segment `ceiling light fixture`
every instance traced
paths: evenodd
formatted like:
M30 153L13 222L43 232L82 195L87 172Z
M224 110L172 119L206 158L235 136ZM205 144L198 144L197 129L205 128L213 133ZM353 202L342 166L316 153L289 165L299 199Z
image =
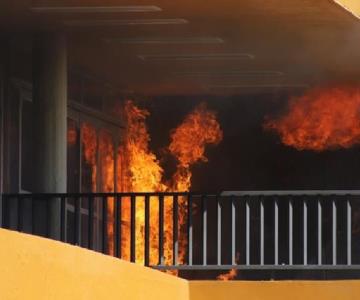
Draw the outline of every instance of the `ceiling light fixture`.
M181 77L235 77L247 77L251 78L256 77L279 77L284 76L284 73L279 71L225 71L221 72L215 71L203 71L201 72L185 71L183 72L174 72L173 75Z
M196 38L192 37L188 38L166 37L155 37L151 38L143 37L145 38L140 37L142 38L106 38L105 41L109 43L114 42L120 43L123 44L219 44L224 43L224 40L220 38L212 37L198 37Z
M208 85L205 87L211 90L222 89L261 89L265 88L270 89L274 89L281 88L279 89L296 88L309 88L309 85L305 84L232 84L228 85Z
M83 27L98 26L120 26L143 25L175 25L188 24L189 22L184 19L129 19L125 20L67 20L63 22L67 26Z
M57 6L45 6L31 7L30 10L35 13L119 13L142 12L157 12L163 10L159 7L150 5L147 6L135 5L131 6L65 6L61 7Z
M191 61L212 60L251 60L255 58L255 56L251 54L245 53L217 53L215 54L187 54L165 55L138 55L138 58L145 61Z

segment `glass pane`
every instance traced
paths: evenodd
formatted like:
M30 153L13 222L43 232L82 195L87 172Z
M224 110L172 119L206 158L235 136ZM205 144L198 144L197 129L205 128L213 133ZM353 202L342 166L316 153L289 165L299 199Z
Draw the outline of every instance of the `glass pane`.
M100 181L100 186L101 192L114 192L114 165L115 167L114 160L114 144L112 135L108 132L101 129L99 137L99 145L100 167L101 172Z
M81 190L83 192L97 192L97 133L95 128L91 124L87 123L83 123L81 128L82 142L82 167Z
M69 193L75 193L79 192L79 170L80 166L79 165L80 158L79 135L79 129L76 122L74 120L68 119L67 140L67 189Z
M22 141L21 148L21 186L22 190L33 191L33 172L34 168L33 161L33 128L33 106L31 102L27 101L23 101L22 112L22 126L21 131L22 129L21 143Z

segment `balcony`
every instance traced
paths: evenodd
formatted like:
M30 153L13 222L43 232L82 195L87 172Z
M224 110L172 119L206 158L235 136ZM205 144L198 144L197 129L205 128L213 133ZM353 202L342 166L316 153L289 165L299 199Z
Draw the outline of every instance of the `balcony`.
M187 278L194 276L194 272L198 272L200 277L208 278L206 273L233 269L241 271L241 278L250 278L254 272L262 278L311 278L321 279L329 278L359 278L360 270L358 219L360 192L354 190L324 191L257 191L225 192L221 194L183 193L117 193L73 194L3 194L3 222L2 227L39 235L49 236L49 230L39 231L32 213L37 203L55 202L59 204L60 236L61 241L100 252L160 270L175 270ZM51 223L48 204L42 221L45 225Z

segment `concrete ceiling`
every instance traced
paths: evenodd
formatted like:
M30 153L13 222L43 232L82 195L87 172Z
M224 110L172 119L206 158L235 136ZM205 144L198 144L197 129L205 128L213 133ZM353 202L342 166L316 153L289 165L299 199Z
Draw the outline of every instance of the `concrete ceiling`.
M360 21L355 15L332 0L177 0L148 0L136 1L78 0L18 1L2 0L0 6L0 25L3 32L23 32L32 33L36 31L65 30L69 36L69 57L71 66L80 67L110 82L120 90L145 94L197 94L259 92L282 89L301 89L319 84L358 82L360 78ZM115 8L108 10L108 6L135 6L143 6L148 12L125 12ZM56 7L81 7L76 9L42 9L49 6ZM83 7L106 7L91 12ZM351 0L338 0L351 7Z

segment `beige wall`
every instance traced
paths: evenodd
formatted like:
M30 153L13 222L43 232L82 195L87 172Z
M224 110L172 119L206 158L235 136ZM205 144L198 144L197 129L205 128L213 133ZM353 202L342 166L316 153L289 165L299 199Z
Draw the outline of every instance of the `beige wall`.
M360 281L337 281L333 282L317 281L307 281L279 282L275 281L261 282L248 282L234 281L230 282L208 281L196 281L190 282L147 268L132 264L87 250L50 240L0 229L0 300L25 299L33 299L90 300L95 299L104 300L111 299L134 300L256 300L360 300Z
M333 0L337 3L345 8L351 12L355 15L359 17L360 17L360 0Z
M229 282L220 282L205 281L201 282L190 282L190 299L193 300L356 300L360 299L360 281L337 281L333 282L315 281L292 281L244 282L237 281Z
M129 263L90 251L57 242L4 230L0 230L0 300L24 299L34 299L39 300L43 299L62 300L74 299L99 300L113 299L132 300L181 300L188 299L188 285L186 281L154 270Z

